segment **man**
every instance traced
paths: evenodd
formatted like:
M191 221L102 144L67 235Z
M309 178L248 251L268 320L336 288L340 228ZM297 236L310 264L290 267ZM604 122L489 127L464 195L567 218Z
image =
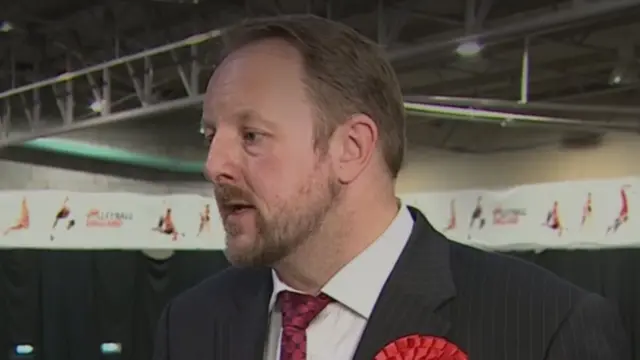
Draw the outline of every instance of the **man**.
M312 16L295 16L250 21L228 30L224 35L227 51L208 84L203 115L210 147L205 172L214 185L215 195L226 232L226 255L233 267L207 280L169 303L159 323L154 360L287 360L292 359L373 360L387 345L409 334L437 338L438 345L447 340L472 360L593 360L630 359L629 348L615 310L600 296L588 293L529 263L453 243L438 233L418 210L399 204L393 189L405 154L405 119L401 91L393 70L377 46L347 27Z

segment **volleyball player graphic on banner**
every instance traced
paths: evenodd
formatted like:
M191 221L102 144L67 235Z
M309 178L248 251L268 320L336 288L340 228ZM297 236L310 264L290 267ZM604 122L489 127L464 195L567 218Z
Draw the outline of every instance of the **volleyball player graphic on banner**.
M629 202L628 200L627 189L631 186L627 185L623 185L620 189L620 196L621 200L620 210L618 215L613 222L607 229L606 234L615 233L619 230L619 228L629 220Z
M179 235L184 236L184 234L180 234L176 228L173 219L172 208L168 206L165 209L164 214L160 216L158 223L156 227L152 228L152 230L163 234L171 236L172 241L177 241Z
M52 233L50 236L51 241L55 240L55 236L54 236L53 232L55 232L58 227L58 225L62 222L64 228L63 229L67 231L71 229L75 226L76 222L72 215L71 209L69 205L69 197L65 197L65 198L59 210L56 214L52 227Z
M546 220L542 225L556 232L558 236L562 236L566 229L563 224L561 220L559 208L559 202L555 200L550 211L547 212Z
M583 207L583 209L581 221L581 228L588 224L590 221L593 213L592 194L590 191L587 195L587 198Z
M210 232L210 222L211 218L210 209L210 205L206 203L203 210L200 214L200 221L197 236L199 236L204 232Z
M446 228L442 231L445 232L455 230L457 225L456 213L455 204L455 199L451 199L450 202L450 212L448 224Z
M29 212L28 203L26 197L22 197L20 215L16 222L11 226L4 231L3 236L5 236L12 232L16 231L25 230L29 228L30 224L30 216Z
M478 230L482 230L486 224L486 220L483 215L483 206L482 201L483 199L481 195L477 197L476 205L471 215L469 226L469 231L468 238L471 239L471 232L476 225Z

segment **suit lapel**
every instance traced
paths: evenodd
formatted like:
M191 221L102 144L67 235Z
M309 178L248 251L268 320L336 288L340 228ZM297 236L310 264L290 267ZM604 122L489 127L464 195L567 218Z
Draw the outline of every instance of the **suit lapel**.
M369 319L353 360L371 360L386 345L404 336L418 334L422 335L445 336L450 327L449 317L443 304L456 295L449 262L449 241L436 231L418 210L410 208L415 223L410 237L394 268L385 284Z
M269 320L269 311L268 307L273 287L270 269L264 269L247 269L248 272L252 272L250 281L244 282L239 286L234 298L235 306L235 314L229 317L227 326L228 334L221 335L230 343L229 354L218 353L216 358L221 360L234 359L263 360Z

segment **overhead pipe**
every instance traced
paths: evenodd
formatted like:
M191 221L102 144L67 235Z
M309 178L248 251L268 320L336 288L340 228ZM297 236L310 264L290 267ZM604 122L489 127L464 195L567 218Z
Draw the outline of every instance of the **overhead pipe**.
M597 121L588 121L576 119L544 116L501 112L488 110L467 108L460 108L448 106L413 103L405 103L405 108L410 111L416 112L457 116L466 118L472 122L475 118L490 119L494 119L496 123L506 127L515 124L575 127L594 130L640 131L640 123L627 122Z
M445 120L477 123L481 124L494 125L498 124L502 127L516 128L533 127L540 127L542 124L535 122L511 121L502 119L498 119L494 117L486 117L475 115L463 115L436 113L426 113L421 115L422 117L429 118L436 120ZM631 130L640 130L640 125L636 128L630 128L627 123L620 126L613 124L609 124L602 122L594 122L593 126L590 122L586 124L579 124L581 131L588 132L595 132L600 133L604 131L611 132L622 132L627 133ZM576 127L575 120L570 119L569 124L564 123L565 119L559 118L546 118L549 119L559 119L561 123L552 123L544 124L545 127L556 130L575 131ZM414 114L414 111L408 111L408 114Z
M630 9L630 8L640 6L640 0L604 0L596 2L574 6L569 9L561 10L545 15L535 16L507 25L452 39L435 41L427 41L414 45L392 51L388 54L388 58L395 62L436 52L454 48L463 43L478 41L485 45L498 43L511 40L515 37L525 35L541 35L555 32L562 28L570 28L576 22Z
M496 99L459 97L443 96L408 95L404 97L405 101L437 105L443 105L487 108L497 110L547 111L564 112L589 113L607 115L634 116L640 116L640 107L599 105L585 105L565 103L543 102L530 102L524 103L515 101Z

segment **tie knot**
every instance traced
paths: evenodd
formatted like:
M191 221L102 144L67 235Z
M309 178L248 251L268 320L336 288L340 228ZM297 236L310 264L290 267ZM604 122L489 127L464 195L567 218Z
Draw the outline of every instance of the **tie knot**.
M288 291L283 291L278 294L278 301L282 314L284 328L288 327L292 327L298 330L305 330L313 320L327 305L333 301L329 296L322 294L315 296Z

